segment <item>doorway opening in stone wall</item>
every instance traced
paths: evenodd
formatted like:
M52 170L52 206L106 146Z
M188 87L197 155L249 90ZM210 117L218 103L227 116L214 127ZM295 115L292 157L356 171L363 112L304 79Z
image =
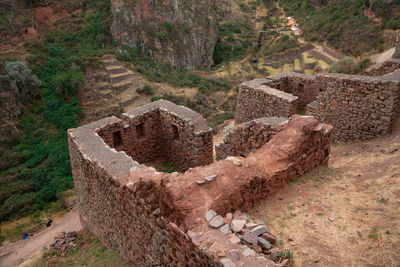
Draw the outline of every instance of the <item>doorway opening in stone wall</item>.
M172 132L173 140L179 140L179 131L177 126L176 125L172 125Z
M113 135L113 144L115 149L118 150L122 150L123 148L123 143L122 138L121 131L114 131L112 137Z
M136 126L136 134L137 138L141 138L145 137L145 133L144 124L142 123Z

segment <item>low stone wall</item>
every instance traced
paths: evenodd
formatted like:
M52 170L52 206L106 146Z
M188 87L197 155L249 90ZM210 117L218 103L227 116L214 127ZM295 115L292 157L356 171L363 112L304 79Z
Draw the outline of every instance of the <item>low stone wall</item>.
M373 76L380 76L388 74L398 69L400 69L400 59L391 59L384 62L384 63L378 66L372 67L368 69L364 72L364 75Z
M205 212L212 208L220 214L225 214L233 209L250 207L262 199L267 197L291 180L301 176L321 164L327 164L330 147L332 127L320 123L312 117L302 117L295 115L290 120L285 129L278 133L266 144L246 158L232 158L204 166L194 168L182 174L176 173L170 174L157 172L154 168L144 166L136 162L123 151L117 151L106 143L99 133L105 129L116 126L125 122L117 118L111 117L68 131L71 161L80 218L84 226L97 236L101 242L124 258L139 266L274 266L272 262L260 254L244 254L245 246L230 241L234 234L223 234L220 230L209 228L204 219ZM235 254L227 253L234 250Z
M342 59L345 57L342 53L336 50L334 50L327 46L326 45L325 43L322 43L322 48L324 53L328 53L330 55L335 58L337 58L341 60Z
M329 64L330 65L334 64L335 63L332 59L325 55L315 50L310 50L309 53L316 58L320 60L322 60Z
M223 143L217 144L215 147L217 161L218 160L224 159L229 156L240 156L245 157L259 148L269 141L275 134L283 130L288 121L286 118L271 117L269 118L262 118L254 120L238 125L227 134L224 138Z
M213 159L213 153L212 130L207 125L204 119L198 114L186 108L164 100L160 100L141 107L130 112L123 114L123 120L107 126L99 131L99 134L109 146L114 148L118 151L124 151L134 159L140 163L144 163L153 161L159 158L166 158L169 162L186 171L188 168L212 163Z
M299 49L295 49L287 51L282 54L275 54L265 58L264 60L264 64L271 65L279 65L287 63L291 63L293 62L295 58L300 58L301 54L301 53L309 51L313 49L315 47L312 45L307 45Z
M297 101L297 97L265 85L263 83L266 79L256 79L251 81L243 83L240 85L235 118L235 123L239 124L245 122L255 119L265 117L285 117L287 118L296 113Z

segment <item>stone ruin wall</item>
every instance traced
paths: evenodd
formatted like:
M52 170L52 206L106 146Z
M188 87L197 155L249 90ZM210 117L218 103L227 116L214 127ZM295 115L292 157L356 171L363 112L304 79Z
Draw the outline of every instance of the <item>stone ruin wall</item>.
M364 73L364 75L371 76L380 76L388 74L398 69L400 69L400 59L393 59L385 61L383 64L382 64L378 66L367 69Z
M142 266L179 266L179 262L183 262L185 257L189 258L188 264L203 266L217 266L214 262L189 240L179 227L160 214L161 178L162 174L156 172L151 168L138 164L123 152L118 152L109 148L95 133L101 127L106 127L111 123L120 123L118 118L107 118L80 128L79 133L69 132L70 155L80 217L83 226L99 238L100 242L115 252L124 259ZM135 173L134 179L129 175Z
M223 264L236 262L237 266L273 266L273 262L259 254L233 259L228 253L222 257L210 248L217 243L228 251L234 249L242 255L243 245L229 243L229 236L223 234L217 229L210 229L203 216L210 208L221 214L225 214L233 209L246 209L269 196L291 180L301 176L306 172L328 161L332 136L332 127L318 122L313 118L294 115L280 132L276 133L271 140L246 158L230 158L207 165L193 168L183 173L159 173L154 168L139 164L124 151L118 151L107 144L109 128L120 129L130 125L126 120L111 117L68 131L71 162L80 217L83 225L98 237L101 242L125 259L142 266L236 266ZM136 111L127 114L134 121ZM168 110L174 104L170 103L162 107Z
M311 102L315 100L316 96L324 89L317 83L316 83L312 76L301 74L295 75L291 75L287 73L281 73L270 77L272 78L263 81L264 86L265 85L287 93L292 95L298 97L298 101L296 109L305 110L307 105Z
M297 96L300 109L306 104L306 113L313 116L320 121L334 126L334 140L341 141L367 140L390 133L394 122L400 110L400 83L391 75L375 77L337 74L325 74L309 76L295 73L283 73L263 79L257 79L243 84L240 88L239 97L244 87L248 91L256 91L261 87L272 87ZM259 118L271 116L275 109L267 101L258 104L265 106L260 109L245 99L238 97L237 114L248 114L246 118L236 117L237 124ZM298 108L290 106L290 112ZM285 112L289 113L288 107ZM246 88L250 85L252 89ZM282 110L281 114L286 114Z
M338 74L332 74L316 77L326 89L317 96L316 100L307 106L307 114L312 115L319 120L334 126L334 139L344 141L367 140L386 135L391 132L392 126L398 115L398 108L400 100L400 89L399 82L384 80L377 78L365 76L357 76Z
M266 86L260 82L264 79L256 79L251 81L240 84L240 89L237 101L237 105L235 118L235 122L238 124L262 117L284 117L288 118L296 112L298 98L292 95L275 89L270 87Z
M258 149L266 143L277 133L281 131L286 125L289 119L274 117L262 118L253 120L236 126L234 129L230 130L224 138L223 142L215 146L216 158L218 160L224 159L229 156L238 156L245 157Z
M186 108L177 106L167 101L161 100L144 106L123 115L123 120L117 124L111 125L101 130L99 134L109 146L114 148L118 151L124 151L135 160L141 163L151 162L160 158L164 158L182 170L186 170L192 167L209 164L213 162L213 153L212 130L201 117L200 115Z

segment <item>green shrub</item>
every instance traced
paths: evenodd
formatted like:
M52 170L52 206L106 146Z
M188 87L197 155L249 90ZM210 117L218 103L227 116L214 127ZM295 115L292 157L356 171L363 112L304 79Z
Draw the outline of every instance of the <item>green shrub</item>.
M371 63L370 59L369 58L365 58L359 61L357 61L353 58L347 57L342 60L334 64L331 68L331 72L335 73L354 74L361 74Z
M78 126L80 111L78 97L81 89L84 84L83 71L88 57L99 57L109 45L111 39L108 22L109 1L105 0L97 1L91 0L91 7L96 10L86 14L83 25L74 25L75 29L64 30L56 29L48 33L42 41L30 44L28 48L33 56L29 60L32 71L42 82L40 94L40 102L28 112L21 117L21 126L23 133L17 140L17 144L9 151L0 155L0 162L7 162L0 165L0 222L18 216L26 215L35 211L54 205L49 204L58 200L59 193L73 187L73 181L70 166L69 152L67 138L67 129ZM38 85L37 80L33 78L24 66L18 63L18 71L15 79L19 89L31 91L33 85ZM31 77L31 79L20 79L21 72L23 77Z
M137 88L136 91L136 92L141 93L143 93L147 95L152 95L154 94L154 90L149 85L145 85L145 86L141 88Z
M32 74L30 69L26 65L24 62L18 61L12 61L5 64L5 69L6 75L0 75L0 79L7 84L6 88L10 91L16 96L20 97L25 98L29 96L36 96L38 93L38 87L40 87L42 83L36 75Z

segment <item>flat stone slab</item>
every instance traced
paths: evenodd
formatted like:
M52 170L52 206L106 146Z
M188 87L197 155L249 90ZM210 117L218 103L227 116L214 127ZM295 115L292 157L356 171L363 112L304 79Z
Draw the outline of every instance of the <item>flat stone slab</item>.
M262 234L267 232L268 231L265 225L260 225L256 227L251 230L250 232L258 236L262 235Z
M230 224L227 224L223 225L220 229L221 232L225 234L229 234L232 233L231 229L229 225Z
M244 227L246 223L246 221L244 220L232 220L231 225L230 223L232 230L232 231L236 233L241 231Z
M215 217L216 215L217 217L217 213L213 210L208 210L205 216L205 217L207 221L207 222L211 221L211 219Z
M209 225L210 227L217 228L221 227L224 224L224 220L222 216L218 215L216 216L210 220Z

